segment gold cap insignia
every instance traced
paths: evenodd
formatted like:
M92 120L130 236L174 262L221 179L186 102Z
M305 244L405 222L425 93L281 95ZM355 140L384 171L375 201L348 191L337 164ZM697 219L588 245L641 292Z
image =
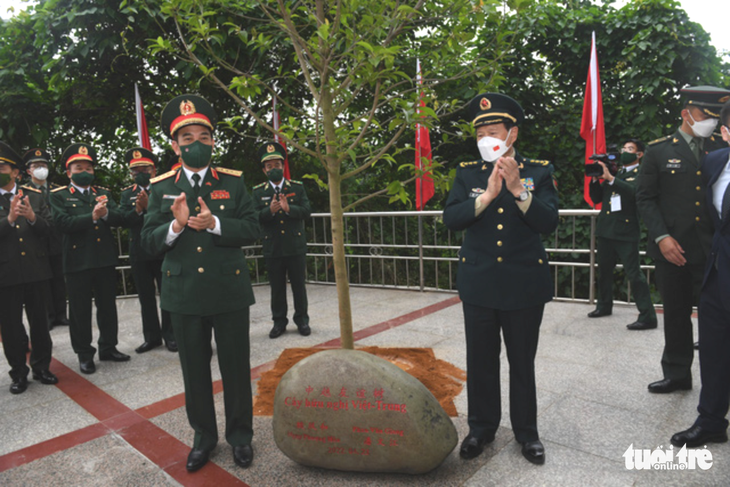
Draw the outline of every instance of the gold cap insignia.
M136 150L133 153L133 157L134 159L138 159L142 158L142 155L140 151Z
M730 100L730 96L725 96L721 98L720 97L719 103L724 103Z
M488 98L482 98L480 102L480 108L483 110L487 110L491 108L491 103Z
M190 101L188 100L184 100L180 105L180 111L181 115L189 115L195 113L196 113L195 105Z
M41 150L37 149L35 152L35 156L39 156L38 157L42 155L42 154Z
M79 149L78 153L84 155L88 155L88 149L84 146L80 146Z
M275 152L275 146L272 144L267 146L267 153L271 153Z

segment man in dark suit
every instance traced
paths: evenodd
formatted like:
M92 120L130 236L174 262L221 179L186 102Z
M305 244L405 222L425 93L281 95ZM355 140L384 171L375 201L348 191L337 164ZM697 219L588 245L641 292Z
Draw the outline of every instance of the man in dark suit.
M537 429L537 407L534 363L545 302L552 300L553 288L548 259L539 235L555 231L558 221L558 197L553 178L553 169L549 162L524 158L517 152L514 146L524 114L519 104L507 95L485 92L471 101L470 111L482 160L460 163L443 215L444 222L451 231L465 231L459 258L457 285L462 302L465 321L467 353L468 435L461 444L460 455L467 460L482 454L484 446L493 440L501 418L500 383L500 329L503 335L510 365L510 416L516 441L522 444L522 454L529 462L544 464L545 454Z
M110 227L122 225L123 219L109 191L105 188L93 185L94 175L94 166L97 162L96 152L89 144L77 143L70 146L64 151L61 160L71 184L52 191L51 203L55 225L63 235L63 264L69 298L71 344L79 359L80 371L89 375L96 371L94 360L96 350L92 345L92 297L97 310L99 357L101 361L127 362L131 357L116 350L118 329L116 302L117 274L115 268L119 254Z
M639 252L640 227L635 197L635 190L640 161L644 153L644 144L636 139L629 139L623 145L620 157L621 167L615 177L609 170L606 164L598 162L603 168L602 182L597 176L593 178L589 187L589 194L594 204L601 204L601 211L597 220L598 297L596 309L588 314L591 319L612 314L613 298L613 272L619 257L623 264L626 275L631 284L635 301L640 314L637 320L626 327L631 330L643 330L657 327L657 319L646 278L640 269Z
M727 442L727 416L730 398L730 147L708 153L703 160L702 170L707 190L707 205L715 227L710 254L706 263L699 310L699 323L700 369L702 384L698 408L699 415L693 426L672 436L671 443L678 447L685 445L691 448L699 447L711 442ZM722 139L730 145L730 101L726 101L720 113Z
M271 304L273 327L269 334L270 338L277 338L283 334L288 323L287 312L286 282L288 275L291 285L295 310L293 318L300 334L304 336L310 335L308 308L305 280L306 276L306 258L307 246L304 225L304 220L310 216L311 210L305 188L301 182L286 179L283 175L283 165L286 154L285 147L275 142L269 142L262 145L259 151L259 159L268 181L257 185L253 190L253 199L257 207L260 222L263 232L263 250L271 288Z
M49 331L46 311L45 288L51 275L45 238L49 230L50 213L40 192L30 187L18 188L17 180L22 169L22 160L14 150L0 141L0 250L0 330L4 352L10 367L11 384L10 393L19 394L27 390L29 369L26 364L27 336L22 320L22 315L24 304L29 323L32 346L30 361L33 378L44 384L54 384L59 381L50 370L52 343Z
M647 252L656 262L656 283L661 295L664 309L664 325L665 345L661 361L664 378L648 385L649 393L668 393L692 388L691 364L694 358L692 320L693 306L698 304L701 281L712 238L712 224L707 209L700 160L707 153L721 147L722 141L711 134L717 124L722 98L730 94L728 90L706 86L682 89L685 105L681 112L682 124L673 135L651 142L646 156L640 168L636 197L640 214L647 227L649 238Z
M141 309L144 342L135 349L135 353L144 353L162 345L163 337L168 351L174 352L178 350L174 337L169 311L161 310L161 321L158 317L155 282L161 290L162 278L161 272L162 256L149 254L141 245L141 231L147 211L150 182L156 175L157 157L150 151L142 147L136 147L126 151L124 158L135 183L123 190L120 201L120 210L124 216L125 226L129 228L129 259Z
M47 300L49 328L52 329L56 326L68 326L66 290L62 264L62 238L60 233L50 220L51 229L47 238L49 259L53 276L49 281L49 295ZM50 162L53 158L45 149L35 148L26 152L23 157L27 174L31 177L30 186L40 191L50 212L50 192L60 186L48 181Z
M253 203L239 171L210 167L214 143L213 132L218 118L214 109L204 98L194 95L182 95L169 102L163 110L161 123L174 151L182 158L182 167L153 179L147 214L142 231L143 247L153 255L164 253L161 307L171 313L172 324L179 351L185 387L186 411L195 436L186 464L187 470L193 472L205 465L218 440L210 365L212 354L211 339L214 331L224 393L227 442L232 446L235 464L245 468L251 465L253 457L252 393L250 381L249 308L254 302L247 263L241 247L253 243L259 236L259 225Z

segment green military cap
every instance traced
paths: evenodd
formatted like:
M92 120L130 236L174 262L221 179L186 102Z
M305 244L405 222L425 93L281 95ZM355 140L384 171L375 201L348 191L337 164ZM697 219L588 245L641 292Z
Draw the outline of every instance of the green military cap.
M506 95L498 93L483 93L475 97L469 104L469 113L475 128L480 126L501 123L510 122L516 125L520 125L524 119L524 112L521 106L513 99Z
M0 164L8 164L14 167L14 168L22 170L23 168L23 162L21 157L8 145L0 140Z
M686 105L695 106L708 116L714 118L719 118L719 112L723 104L730 99L730 90L725 89L712 86L698 86L694 87L686 87L681 89L681 93L686 99Z
M68 169L69 165L74 162L86 161L91 163L93 165L97 164L97 157L95 149L87 143L75 143L65 149L61 157L61 163L64 168Z
M176 97L167 104L163 110L161 117L161 123L163 131L168 137L173 138L176 131L185 126L192 125L202 125L214 130L217 122L217 113L208 101L201 96L190 94L187 94Z
M49 165L52 158L49 152L44 149L38 148L34 148L27 151L23 156L23 160L27 166L36 162L41 162Z
M280 159L284 160L287 154L286 149L280 144L274 141L270 141L263 144L259 149L258 153L261 165L263 165L266 161L274 159Z
M158 162L158 158L148 149L141 147L134 147L126 151L124 155L124 161L132 168L140 166L156 166Z

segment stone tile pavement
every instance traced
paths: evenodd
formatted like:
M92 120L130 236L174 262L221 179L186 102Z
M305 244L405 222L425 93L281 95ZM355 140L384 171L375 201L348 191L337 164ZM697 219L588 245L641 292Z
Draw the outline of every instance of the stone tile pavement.
M628 449L666 449L671 434L692 424L700 391L698 363L694 363L695 389L667 395L650 395L645 385L662 377L659 362L663 340L661 314L659 329L633 332L624 327L637 317L634 307L616 307L613 316L588 320L589 305L554 302L547 305L537 360L539 429L548 457L544 466L534 466L523 459L510 429L506 355L502 352L502 397L504 416L495 442L476 460L462 461L456 449L434 472L419 476L348 473L299 466L283 455L274 444L270 417L255 417L254 464L248 471L234 466L229 446L221 441L212 456L212 462L197 473L188 474L183 466L193 437L184 412L183 386L177 355L160 348L139 356L132 351L142 342L137 299L119 299L118 307L120 319L119 350L133 355L130 363L97 362L97 374L82 376L65 328L53 329L54 361L51 368L61 379L57 386L45 386L33 380L25 394L10 395L7 363L0 359L0 485L91 486L131 485L370 486L408 485L469 486L555 485L568 486L730 486L730 444L711 444L712 466L706 470L627 470L623 456ZM352 300L357 346L431 347L440 359L465 368L463 321L460 303L454 294L352 288ZM251 309L252 388L285 347L338 346L339 328L335 287L321 285L308 286L313 333L301 338L292 326L282 338L270 341L269 287L255 287L257 303ZM466 391L455 398L459 417L452 418L461 438L466 434ZM216 398L219 432L223 433L223 406L219 383ZM213 360L214 380L221 378Z

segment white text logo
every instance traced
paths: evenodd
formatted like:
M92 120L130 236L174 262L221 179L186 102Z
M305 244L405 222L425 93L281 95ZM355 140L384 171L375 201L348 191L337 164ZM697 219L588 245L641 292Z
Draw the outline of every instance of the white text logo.
M626 469L647 470L693 470L697 468L707 470L712 467L713 461L711 452L705 448L703 449L693 449L687 450L686 445L684 446L675 454L673 445L666 450L661 446L654 450L646 449L634 449L633 444L631 444L622 456L624 457Z

